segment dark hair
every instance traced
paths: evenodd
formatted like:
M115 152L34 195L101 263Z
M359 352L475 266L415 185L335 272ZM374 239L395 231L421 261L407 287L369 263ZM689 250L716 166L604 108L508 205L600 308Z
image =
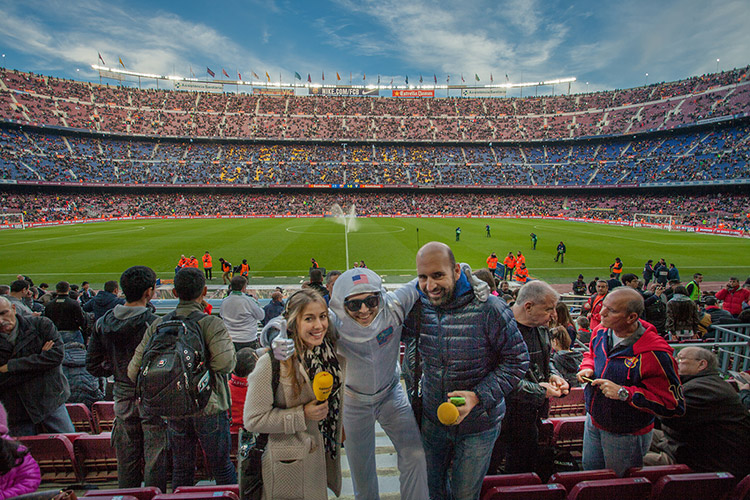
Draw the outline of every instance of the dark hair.
M0 295L8 295L10 292L10 286L6 285L0 285Z
M77 291L79 290L79 286L76 284L70 284L69 288L73 291Z
M15 293L20 292L30 287L30 284L25 280L16 280L11 283L10 288L11 293Z
M237 275L232 278L230 284L230 291L242 291L246 286L248 281L245 277L241 275Z
M557 325L562 325L560 326L566 327L574 324L568 308L567 304L562 301L558 301L555 308L557 316Z
M322 284L323 280L323 276L322 271L318 268L313 268L315 269L310 270L310 282L313 283L318 283Z
M174 289L179 299L187 301L193 301L199 298L202 294L206 283L204 275L199 269L193 268L182 268L176 275L174 281Z
M689 295L688 294L688 292L685 286L681 285L679 285L675 287L674 288L673 290L675 294Z
M584 329L582 328L588 329L590 325L589 319L584 316L579 316L577 319L578 327L582 329Z
M83 281L81 284L81 286L85 286L86 285L90 283L87 281Z
M638 276L633 273L627 273L622 275L621 280L622 283L628 283L634 280L638 280Z
M740 312L737 318L738 319L740 323L749 323L750 321L750 308L746 308Z
M234 374L239 377L244 378L248 376L253 370L256 364L257 358L253 349L249 347L245 347L236 352L236 364L234 370Z
M715 296L708 295L710 296L706 296L704 300L706 306L713 306L717 304L717 300Z
M142 297L146 290L155 286L156 282L156 273L150 267L144 266L132 266L124 271L120 278L120 286L126 298L127 302L138 302Z
M61 281L56 284L56 292L59 294L65 294L69 292L70 288L70 284L66 281Z
M19 461L30 452L25 448L20 447L20 444L15 441L0 438L0 475L3 475L7 473L12 469L19 465Z
M104 290L110 293L114 293L118 286L118 285L117 281L111 280L106 282L104 286Z
M489 285L491 291L497 291L496 283L492 275L489 270L490 269L484 268L479 268L472 273L474 276L483 281Z
M326 276L326 284L330 284L333 279L342 274L339 270L333 270L328 272Z
M47 288L50 286L47 283L43 282L41 284L40 282L39 288L42 289Z

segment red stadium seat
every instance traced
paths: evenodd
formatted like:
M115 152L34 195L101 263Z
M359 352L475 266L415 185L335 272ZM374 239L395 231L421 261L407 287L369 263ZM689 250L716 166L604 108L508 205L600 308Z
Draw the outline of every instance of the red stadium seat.
M231 491L239 496L239 485L206 485L204 486L181 486L175 489L174 493L207 493L227 491Z
M82 479L79 469L73 446L68 438L63 435L41 435L20 437L16 439L27 448L40 467L42 483L56 483L65 484L80 483Z
M104 432L111 432L113 428L115 416L114 409L114 402L106 401L101 401L93 403L92 407L92 411L95 429L97 433Z
M74 444L75 454L81 469L82 478L84 482L100 482L113 481L117 479L117 461L115 451L111 446L110 441L110 433L103 433L98 435L82 436L77 439Z
M719 500L724 498L736 484L736 480L732 474L724 472L710 473L668 474L659 479L654 485L651 496L652 500L704 500L708 499Z
M539 423L538 428L538 441L540 446L552 446L553 442L554 434L554 426L552 422L548 419L544 419Z
M65 406L77 432L93 433L96 432L93 423L91 413L86 405L81 403L67 403Z
M585 416L585 404L584 389L580 387L575 387L570 390L569 395L559 398L550 398L549 418L560 417Z
M563 485L569 493L577 483L584 481L590 481L612 479L616 479L617 476L613 469L601 469L598 470L562 472L556 473L550 477L549 482Z
M582 481L573 487L568 496L568 500L603 500L607 499L628 500L641 500L646 499L651 491L651 483L645 478L637 477L639 478L621 478L586 481Z
M508 486L503 486L491 488L481 500L564 500L566 497L566 490L562 485L551 483L549 484L530 485Z
M105 496L109 497L113 496L126 495L134 497L138 500L152 500L153 497L162 493L158 487L145 487L141 488L129 488L117 489L95 490L90 490L85 493L83 497L100 497Z
M94 499L99 500L142 500L136 497L131 494L107 494L109 495L93 496L86 496L86 498Z
M734 489L730 494L727 500L750 500L750 474L740 481Z
M561 451L566 451L571 453L580 457L582 452L585 416L577 416L573 417L567 417L550 419L554 426L553 442L556 448Z
M480 499L484 499L486 493L491 489L495 487L541 484L541 480L536 473L530 472L532 473L525 473L487 476L484 478L480 494Z
M648 479L651 483L655 484L662 476L669 474L685 474L695 472L690 467L684 464L674 464L672 465L649 466L643 467L635 467L631 468L626 472L625 477L643 477Z
M151 500L239 500L238 495L232 491L231 491L225 489L217 491L216 490L205 492L193 492L177 493L157 495Z

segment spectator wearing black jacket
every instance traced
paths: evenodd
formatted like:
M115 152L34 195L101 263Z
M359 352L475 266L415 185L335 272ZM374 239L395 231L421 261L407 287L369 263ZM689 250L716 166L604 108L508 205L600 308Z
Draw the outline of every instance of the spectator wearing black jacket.
M70 286L68 282L64 281L59 281L56 286L56 292L52 300L45 305L44 312L44 316L50 318L57 328L61 335L65 343L73 341L80 343L84 343L83 333L86 328L86 320L80 304L70 296Z
M83 310L87 312L93 312L96 320L102 317L105 313L119 304L125 304L125 299L116 297L119 291L117 282L113 280L105 282L104 290L97 293L95 297L84 304Z

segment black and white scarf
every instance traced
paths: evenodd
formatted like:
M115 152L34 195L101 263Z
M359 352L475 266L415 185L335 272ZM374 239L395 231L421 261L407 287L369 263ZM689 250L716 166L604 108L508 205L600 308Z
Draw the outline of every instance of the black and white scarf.
M336 436L337 436L341 398L339 391L341 386L341 371L334 346L328 338L324 338L323 343L310 349L305 350L304 361L310 381L312 382L316 374L322 371L330 373L333 377L331 396L328 400L328 414L323 420L319 421L319 429L322 435L326 452L333 458L337 456Z

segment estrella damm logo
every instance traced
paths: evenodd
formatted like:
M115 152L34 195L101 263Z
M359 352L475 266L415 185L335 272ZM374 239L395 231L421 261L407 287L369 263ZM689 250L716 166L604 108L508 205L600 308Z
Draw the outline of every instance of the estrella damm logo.
M638 363L639 357L637 356L632 356L634 357L626 358L624 359L624 363L627 368L632 369L636 367Z

